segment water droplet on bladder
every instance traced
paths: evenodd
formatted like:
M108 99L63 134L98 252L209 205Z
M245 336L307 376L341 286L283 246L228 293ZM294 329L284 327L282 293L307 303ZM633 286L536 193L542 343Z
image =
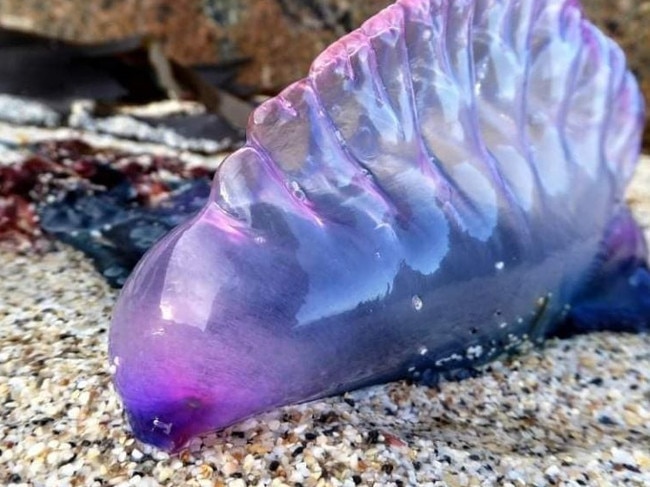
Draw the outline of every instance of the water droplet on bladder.
M297 181L291 181L290 185L289 185L292 193L294 197L300 201L304 201L306 198L306 194Z
M171 432L172 427L172 423L168 423L164 422L157 418L156 417L153 421L153 426L154 428L162 430L168 436Z
M413 308L417 311L420 311L423 307L423 302L421 298L417 295L414 295L412 298L412 304Z

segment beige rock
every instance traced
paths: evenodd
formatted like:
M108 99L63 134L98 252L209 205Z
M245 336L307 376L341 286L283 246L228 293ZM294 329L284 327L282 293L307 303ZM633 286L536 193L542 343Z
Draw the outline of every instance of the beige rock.
M51 0L45 3L39 0L3 0L0 4L0 25L82 43L99 42L138 35L154 37L164 40L169 54L187 64L249 57L253 59L242 75L242 79L269 89L280 87L304 75L310 62L324 47L347 31L357 27L367 18L389 4L393 0L367 0L360 2L344 0ZM623 45L646 88L650 90L650 29L646 29L650 16L650 0L583 0L586 14Z
M277 89L303 76L314 56L330 43L391 2L391 0L367 0L363 2L350 2L346 0L320 0L307 2L302 0L51 0L44 6L40 0L3 0L0 4L0 26L11 28L80 43L97 43L137 36L162 40L170 56L184 64L207 63L247 58L252 61L243 71L241 80L268 89Z

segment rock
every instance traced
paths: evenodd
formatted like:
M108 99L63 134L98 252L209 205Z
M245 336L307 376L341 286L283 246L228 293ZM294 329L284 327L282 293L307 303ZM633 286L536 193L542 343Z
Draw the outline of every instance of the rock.
M391 0L369 0L362 2L350 2L346 0L156 0L50 0L46 9L40 0L4 0L0 5L0 26L79 43L100 43L133 36L162 39L165 45L167 54L183 64L210 63L246 58L253 60L242 73L241 80L267 89L277 89L303 76L309 64L316 54L334 40L355 27L381 8L391 3Z
M275 91L304 76L312 59L336 38L356 27L393 0L368 0L361 2L340 0L51 0L44 9L40 0L4 0L0 5L0 26L83 43L95 43L135 36L162 40L168 56L186 65L225 62L243 59L251 59L241 71L239 81L266 91ZM582 0L587 15L606 32L620 42L627 54L632 68L640 79L646 98L650 100L650 30L646 28L650 20L650 0ZM650 129L646 133L646 147L650 147Z

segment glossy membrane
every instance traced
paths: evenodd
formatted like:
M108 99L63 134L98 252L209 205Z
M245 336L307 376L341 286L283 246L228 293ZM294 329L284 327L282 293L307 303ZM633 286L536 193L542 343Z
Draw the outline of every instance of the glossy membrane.
M193 435L217 429L275 406L312 399L391 379L466 367L485 361L522 342L556 333L599 259L610 220L623 211L620 200L637 158L643 107L638 90L619 49L583 18L576 1L545 0L401 0L328 48L313 64L310 74L258 108L251 117L247 145L227 159L216 174L209 203L192 221L174 230L145 256L124 287L115 311L109 340L116 381L135 435L166 450L179 448ZM635 247L639 266L646 248Z

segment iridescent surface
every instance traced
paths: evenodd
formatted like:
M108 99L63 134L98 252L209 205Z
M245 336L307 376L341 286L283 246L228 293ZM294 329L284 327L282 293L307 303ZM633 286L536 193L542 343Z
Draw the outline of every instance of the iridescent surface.
M134 432L140 439L166 449L178 449L193 435L222 427L275 406L311 399L390 379L463 369L490 359L526 339L537 340L561 332L560 324L569 320L575 330L615 326L612 320L593 321L585 310L603 297L593 284L615 283L614 301L623 302L629 329L644 329L650 321L650 278L644 263L646 248L620 200L637 158L643 108L638 90L619 49L583 18L576 1L509 0L401 0L326 50L314 63L309 75L257 109L251 118L247 145L227 159L216 174L209 204L190 222L174 230L144 257L123 290L114 313L109 346L117 384Z

